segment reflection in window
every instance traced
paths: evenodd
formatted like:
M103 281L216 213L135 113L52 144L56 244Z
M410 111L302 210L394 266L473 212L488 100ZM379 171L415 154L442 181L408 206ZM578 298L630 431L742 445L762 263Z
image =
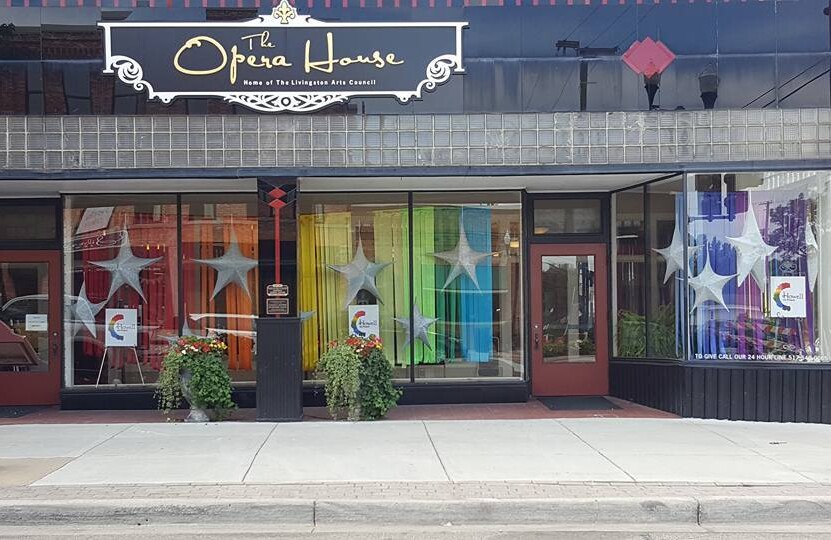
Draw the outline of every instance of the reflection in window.
M168 341L164 338L177 332L177 243L176 197L172 195L104 196L67 196L65 206L65 231L66 303L64 319L64 334L67 344L66 361L72 366L74 384L132 384L155 382ZM137 347L110 347L105 357L106 332L112 331L105 318L107 308L135 310L137 321Z
M48 263L1 263L0 268L0 371L25 372L43 372L48 370L49 360L49 330L48 326L49 302L49 282Z
M542 346L543 362L548 363L562 362L579 363L593 363L596 359L595 308L595 269L593 256L543 256L541 274L543 296L542 300L543 340Z

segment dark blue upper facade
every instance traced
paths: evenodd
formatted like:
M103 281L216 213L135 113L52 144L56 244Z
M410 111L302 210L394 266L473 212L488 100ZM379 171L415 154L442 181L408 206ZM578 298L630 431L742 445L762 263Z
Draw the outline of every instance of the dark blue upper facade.
M655 3L462 6L457 2L402 2L396 8L393 1L373 1L352 7L300 4L299 10L321 20L375 21L438 20L469 22L464 34L465 76L456 77L423 100L403 105L391 98L355 99L348 104L321 112L398 113L445 112L449 113L647 110L651 107L644 78L623 63L621 56L635 41L650 38L666 45L676 58L654 83L651 108L665 110L705 108L703 76L717 75L712 105L717 108L831 107L829 2L821 0ZM184 0L165 2L164 7L47 7L22 6L23 0L9 0L0 10L0 114L244 114L249 112L218 100L180 99L169 105L147 102L145 96L101 73L103 66L101 35L96 23L102 20L192 21L250 19L269 7L186 7Z

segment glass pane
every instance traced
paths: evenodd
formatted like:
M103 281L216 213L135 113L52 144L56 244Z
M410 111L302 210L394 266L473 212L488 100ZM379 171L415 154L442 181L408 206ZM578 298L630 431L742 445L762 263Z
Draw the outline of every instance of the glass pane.
M51 204L46 205L40 204L36 205L16 204L12 206L3 206L0 210L0 241L5 242L45 241L56 240L57 231L56 206Z
M178 290L177 215L175 195L91 195L87 196L67 196L65 206L65 278L66 304L64 316L64 335L67 343L66 358L71 368L75 385L152 383L156 381L163 357L178 326ZM137 338L135 347L110 346L109 339L119 339L111 330L107 320L108 309L128 310L127 315L136 315ZM113 322L118 314L110 312Z
M214 334L221 336L228 345L229 372L233 381L254 381L256 374L254 344L258 286L258 213L256 193L213 195L182 195L182 229L184 316L183 334L203 335Z
M719 361L828 362L831 333L831 298L821 276L828 274L831 264L826 248L831 240L831 175L827 172L794 171L691 175L687 205L690 265L688 284L690 357L695 360Z
M0 263L0 333L0 371L29 372L42 372L48 370L49 356L48 299L48 263Z
M614 242L615 288L616 316L613 320L615 324L614 328L616 356L631 358L644 357L646 353L645 288L645 269L644 244L645 236L643 203L644 199L643 187L617 193L614 200L615 214Z
M543 362L548 363L566 362L575 363L592 363L596 360L595 321L595 265L594 256L543 256L541 273L543 336Z
M304 194L300 201L300 214L298 218L298 241L299 313L309 316L303 327L303 367L305 379L317 379L316 369L318 360L331 341L344 339L352 335L363 337L374 334L381 338L385 354L392 365L394 378L410 380L409 317L409 221L406 194L332 194ZM432 315L423 311L425 318Z
M540 200L534 201L534 235L562 234L601 234L601 201L594 199L560 199L558 200Z
M647 188L648 205L650 210L647 222L650 245L648 251L650 264L649 283L649 303L647 307L647 356L672 359L683 358L683 342L685 302L682 297L684 280L687 269L684 256L683 221L683 180L679 177L670 180L649 184Z
M523 309L521 301L521 203L519 193L415 193L413 213L414 306L427 321L426 334L415 343L415 376L422 379L440 378L520 377L522 373L522 349Z

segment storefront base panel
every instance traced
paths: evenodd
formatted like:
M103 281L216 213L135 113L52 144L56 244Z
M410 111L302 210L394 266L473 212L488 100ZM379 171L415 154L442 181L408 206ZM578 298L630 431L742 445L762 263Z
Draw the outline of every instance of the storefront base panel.
M685 417L755 421L831 423L831 366L782 365L770 366L754 366L740 365L719 367L661 362L615 360L610 364L610 393L614 396Z
M399 405L499 403L525 402L529 399L528 384L522 381L499 383L414 384L401 386L403 393ZM61 408L65 410L151 410L157 407L153 389L126 390L73 388L61 391ZM253 387L235 389L232 397L240 408L254 408L256 404L256 393ZM303 394L304 407L316 407L325 406L325 396L322 387L305 387Z

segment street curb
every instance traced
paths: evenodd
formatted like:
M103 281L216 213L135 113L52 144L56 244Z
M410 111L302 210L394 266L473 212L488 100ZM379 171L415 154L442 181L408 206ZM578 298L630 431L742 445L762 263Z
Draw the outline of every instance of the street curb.
M77 525L158 525L192 523L208 525L234 524L259 525L332 526L355 525L435 526L454 525L554 525L673 524L682 525L831 523L831 497L681 497L655 498L458 499L448 500L361 500L211 499L132 499L16 500L0 501L0 526Z

